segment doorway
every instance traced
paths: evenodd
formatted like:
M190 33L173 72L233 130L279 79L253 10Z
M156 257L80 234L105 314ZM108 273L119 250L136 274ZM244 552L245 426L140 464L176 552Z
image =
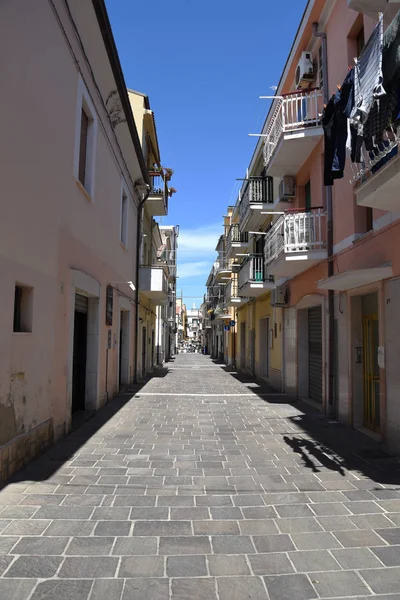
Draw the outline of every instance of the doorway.
M142 375L143 379L146 375L146 371L147 347L147 329L146 327L142 327Z
M267 379L269 376L269 364L270 360L269 343L269 323L270 319L268 317L260 319L260 332L259 361L260 376Z
M130 318L130 311L121 309L120 314L119 349L119 360L118 383L118 388L129 383L130 376L129 361L129 340Z
M72 414L85 409L86 405L86 382L87 342L88 308L88 298L79 294L75 294L75 301L74 325L73 348L73 361L72 384Z
M322 404L322 345L322 310L321 306L319 306L308 309L308 382L309 398L314 401Z
M241 370L245 370L246 364L246 323L241 323L240 326L240 368Z
M362 297L362 337L363 359L363 395L364 399L363 422L363 426L379 434L380 431L380 375L378 362L379 332L378 307L377 296L375 293Z

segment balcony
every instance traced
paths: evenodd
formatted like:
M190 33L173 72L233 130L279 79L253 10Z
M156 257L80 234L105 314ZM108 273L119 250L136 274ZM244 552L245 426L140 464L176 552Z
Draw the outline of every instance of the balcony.
M377 146L375 146L373 151L367 152L364 147L362 154L363 163L359 165L352 165L353 169L353 182L357 203L359 206L394 212L400 211L400 196L399 192L400 178L399 130L393 131L386 133L386 139Z
M151 216L166 216L168 213L168 189L167 182L165 181L163 173L159 172L151 171L149 173L151 181L151 189L145 205L148 211Z
M224 278L225 277L229 276L232 270L228 260L223 258L221 258L215 262L213 267L214 281L217 282L221 282Z
M353 10L357 12L363 13L375 16L379 12L384 12L390 4L399 4L400 0L348 0L348 7Z
M323 110L323 94L318 89L310 92L296 92L282 96L278 100L269 125L265 139L264 152L264 162L269 176L282 177L288 175L295 176L306 161L323 136L323 129L321 123L321 114Z
M227 257L234 257L243 252L247 249L248 245L248 233L244 231L241 233L238 223L230 227L227 237L226 242L226 249Z
M241 231L250 231L256 228L264 222L266 218L260 213L264 210L268 210L273 202L273 180L269 177L267 178L255 177L248 180L240 199L239 208L239 216L240 224L239 226Z
M248 298L243 297L239 296L239 286L238 277L234 276L229 282L226 287L225 292L225 301L227 306L239 306L247 302Z
M162 267L150 266L141 266L139 272L139 291L147 297L157 304L164 304L168 299L168 280L164 270Z
M239 285L239 289L238 292L241 297L256 297L266 293L267 291L275 288L274 280L267 272L264 263L264 258L262 254L253 254L246 258L240 268L238 281Z
M294 212L283 215L277 220L266 236L264 251L265 255L265 263L270 274L280 277L293 277L305 271L322 260L327 259L326 241L326 214L319 209L312 212Z

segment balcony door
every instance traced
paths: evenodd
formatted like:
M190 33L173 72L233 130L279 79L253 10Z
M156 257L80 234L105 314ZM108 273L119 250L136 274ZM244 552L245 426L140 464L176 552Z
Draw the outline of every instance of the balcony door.
M268 340L269 332L269 317L260 319L260 339L259 358L259 362L260 376L264 378L269 378L269 364L270 360L269 353L269 338Z

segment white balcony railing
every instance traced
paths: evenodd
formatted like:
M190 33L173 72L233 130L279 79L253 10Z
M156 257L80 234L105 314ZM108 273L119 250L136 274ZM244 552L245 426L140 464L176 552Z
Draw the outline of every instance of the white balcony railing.
M273 281L267 274L266 269L264 263L264 258L262 254L253 254L246 258L242 264L239 273L239 290L245 285L249 283L263 283L267 281Z
M276 104L266 135L264 146L264 163L267 168L282 136L286 133L311 127L316 127L321 125L321 115L323 108L323 93L317 89L310 92L296 92L277 98Z
M261 205L264 203L273 203L273 183L271 178L264 178L258 177L256 178L252 178L248 180L240 199L239 210L239 216L241 223L245 219L247 214L250 209L251 205Z
M246 232L241 232L238 224L236 224L231 226L228 232L226 244L229 249L232 245L232 243L247 243L248 241L248 233Z
M239 296L239 286L238 277L236 276L232 278L231 279L226 288L226 294L225 294L227 298L238 298Z
M277 220L267 235L264 248L265 260L267 266L283 254L288 254L292 253L323 249L326 245L324 238L326 214L319 209L314 212L303 212L291 213L283 215Z

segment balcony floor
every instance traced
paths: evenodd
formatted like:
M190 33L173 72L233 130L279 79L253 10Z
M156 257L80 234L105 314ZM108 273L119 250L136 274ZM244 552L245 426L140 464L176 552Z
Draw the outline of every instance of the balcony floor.
M309 269L322 261L327 259L328 255L326 249L321 249L319 250L312 250L300 252L283 253L275 260L268 265L268 271L271 275L283 277L293 277Z
M359 188L355 190L357 202L359 206L394 212L400 212L400 196L399 192L400 178L400 155L397 155L374 174L371 175Z
M265 222L267 217L261 213L265 211L270 211L273 204L271 203L250 203L249 208L244 219L240 223L240 231L251 231L257 229ZM247 244L245 246L247 249Z
M157 194L151 193L146 201L145 205L149 215L154 216L166 216L168 213L167 204L163 194Z
M275 177L282 177L288 175L295 176L311 154L319 142L323 137L323 128L320 126L311 126L284 133L271 158L268 168L268 175Z
M260 296L275 288L277 284L270 282L247 282L243 287L239 289L239 293L241 297L245 297L247 298Z

